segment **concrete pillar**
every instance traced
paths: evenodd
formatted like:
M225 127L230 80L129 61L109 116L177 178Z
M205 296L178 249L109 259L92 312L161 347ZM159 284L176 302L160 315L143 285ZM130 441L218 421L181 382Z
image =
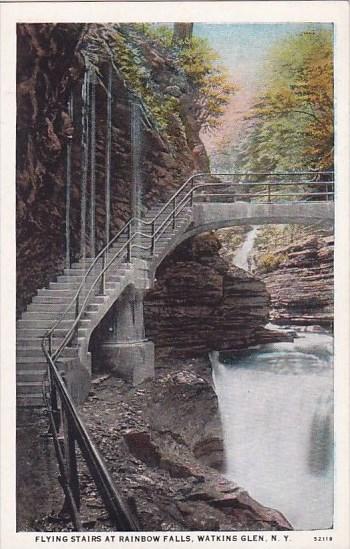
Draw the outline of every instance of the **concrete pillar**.
M143 290L137 290L131 285L122 294L113 307L113 330L101 347L101 357L105 368L126 380L136 385L146 380L154 377L154 343L145 339L144 321L143 314Z

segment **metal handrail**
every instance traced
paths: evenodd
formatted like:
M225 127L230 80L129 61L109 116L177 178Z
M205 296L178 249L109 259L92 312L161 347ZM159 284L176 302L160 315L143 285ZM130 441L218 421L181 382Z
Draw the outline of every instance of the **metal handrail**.
M111 518L118 531L139 531L139 526L120 496L98 450L94 444L79 415L61 375L43 343L42 348L47 360L51 385L50 389L54 392L52 399L53 403L49 408L50 424L60 468L61 480L67 499L68 504L72 513L74 525L77 530L83 530L79 515L80 498L79 481L76 465L75 443L76 441L86 462L92 477L98 489ZM62 452L58 432L61 427L65 427L65 421L67 428L65 434L66 442L66 452ZM57 405L57 392L61 405L60 410ZM75 478L69 478L73 474Z

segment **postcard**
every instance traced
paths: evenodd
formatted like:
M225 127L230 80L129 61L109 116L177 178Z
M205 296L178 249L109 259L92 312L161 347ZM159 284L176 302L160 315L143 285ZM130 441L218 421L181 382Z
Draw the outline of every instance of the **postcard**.
M346 549L350 544L349 519L349 57L348 2L19 2L1 3L1 419L1 539L4 547L187 547L322 548Z

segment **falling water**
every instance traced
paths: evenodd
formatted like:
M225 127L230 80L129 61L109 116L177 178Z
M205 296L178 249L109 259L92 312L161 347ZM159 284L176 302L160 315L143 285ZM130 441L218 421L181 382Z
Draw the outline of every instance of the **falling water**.
M295 342L264 345L258 350L247 351L225 363L216 358L212 360L216 387L224 432L226 456L226 475L249 491L252 496L266 506L276 508L284 514L296 529L321 529L332 527L333 505L333 405L332 336L322 333L305 332L299 332Z
M80 239L81 257L86 258L86 223L87 201L87 187L89 151L89 125L88 121L89 117L89 102L90 80L90 71L89 69L84 72L84 78L82 88L82 128L81 151L81 179L82 177L81 186L81 230Z
M90 256L95 258L95 216L96 204L95 200L96 184L96 75L94 69L91 72L91 99L90 97L91 105L91 122L90 133L91 131L90 148Z
M241 246L237 250L234 256L233 262L236 266L248 271L251 271L253 266L252 261L251 255L254 245L255 240L257 233L258 227L254 226L247 234L245 239Z
M108 74L107 97L107 107L106 105L107 115L106 142L105 165L105 196L106 218L106 224L105 228L106 238L106 244L108 244L110 239L110 219L111 197L110 185L111 175L111 153L112 119L112 65L109 63Z
M140 219L142 212L142 196L141 165L142 131L141 133L141 109L139 104L135 102L131 102L131 146L132 168L132 178L131 201L131 209L132 217ZM134 240L134 247L138 247L140 250L141 242L140 237L137 236ZM137 223L134 227L136 231L140 231L140 228Z

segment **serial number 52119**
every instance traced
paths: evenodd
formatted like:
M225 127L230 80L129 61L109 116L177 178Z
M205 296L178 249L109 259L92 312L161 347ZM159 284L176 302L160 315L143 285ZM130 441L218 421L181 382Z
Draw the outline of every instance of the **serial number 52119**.
M319 542L332 541L332 537L324 537L318 536L320 537L314 537L313 540L317 542Z

